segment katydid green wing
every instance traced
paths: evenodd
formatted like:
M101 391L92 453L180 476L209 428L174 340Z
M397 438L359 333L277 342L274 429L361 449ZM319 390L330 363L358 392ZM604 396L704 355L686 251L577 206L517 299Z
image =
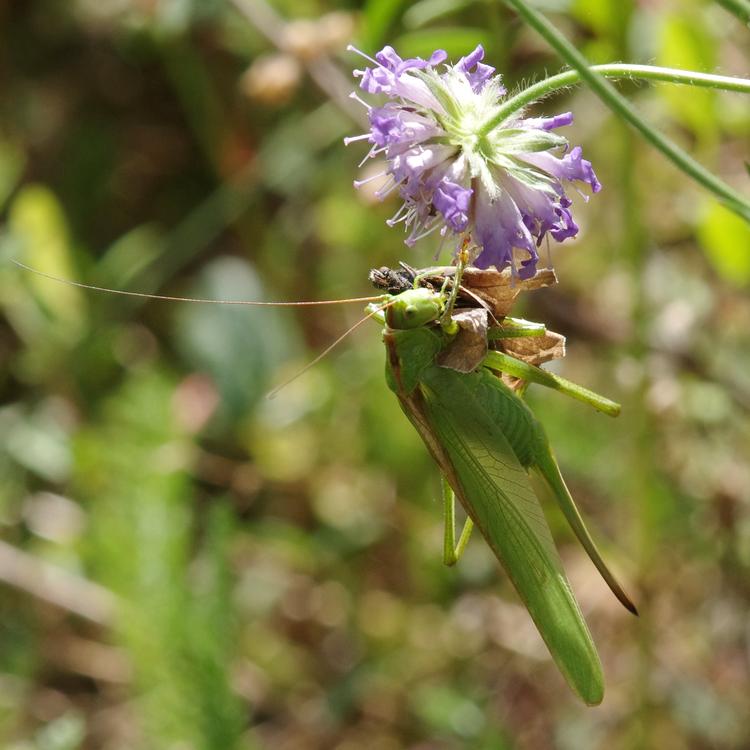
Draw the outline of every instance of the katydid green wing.
M564 572L542 509L523 467L505 434L512 433L517 452L524 435L528 435L530 454L532 434L522 422L523 415L508 399L518 398L510 390L489 381L494 376L484 370L468 375L431 365L422 371L419 385L425 416L453 471L448 477L456 494L509 575L559 668L573 689L589 704L598 704L603 698L603 676L598 654Z

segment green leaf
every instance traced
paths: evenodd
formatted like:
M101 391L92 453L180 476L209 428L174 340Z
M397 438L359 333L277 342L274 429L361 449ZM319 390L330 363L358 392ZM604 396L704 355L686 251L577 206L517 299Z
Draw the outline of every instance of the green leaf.
M394 42L394 46L402 57L420 56L426 58L437 49L445 49L449 57L455 59L472 51L480 43L486 48L492 44L490 35L486 30L470 27L447 27L421 30L405 34L397 38Z
M750 26L750 0L717 0L718 4L724 7L729 12L733 14L742 22Z
M283 311L273 308L244 307L240 308L215 305L183 305L175 308L175 337L179 348L190 365L198 371L208 373L217 387L221 397L221 414L236 419L243 414L262 397L269 387L272 374L278 365L288 356L288 352L300 350L294 331L288 324L289 319ZM236 299L259 300L263 297L262 286L252 266L241 259L224 257L215 260L203 269L194 288L188 290L190 295L208 299Z
M361 41L365 53L373 53L382 46L384 41L399 15L402 8L405 4L404 0L367 0L363 12L362 25L363 31Z
M228 597L229 573L224 555L232 530L228 512L219 510L209 513L203 551L196 561L191 555L195 540L188 472L192 445L186 438L174 407L176 380L155 370L142 370L130 377L103 407L100 420L77 435L77 493L90 507L88 540L97 576L119 596L122 616L117 618L112 634L127 650L134 674L133 682L137 697L135 713L151 748L199 747L206 750L236 750L243 727L241 710L228 682L228 665L234 649L232 634L233 609Z
M76 279L72 260L67 220L57 199L50 189L41 185L28 185L21 190L11 205L9 212L9 224L12 240L22 261L39 270L52 275L70 279ZM81 291L72 286L56 283L37 275L27 274L26 281L33 291L36 298L48 315L69 331L71 338L75 337L84 324L85 303Z
M464 9L472 4L474 0L423 0L420 2L414 3L404 14L403 18L404 26L411 29L416 29L424 26L438 19Z
M692 19L678 15L667 16L661 30L660 45L656 63L689 70L707 71L714 70L716 66L716 52L714 40L706 31L704 26ZM674 114L687 124L691 129L705 137L710 137L716 130L715 93L709 90L697 90L693 87L680 87L665 86L656 88L659 95L668 103Z
M22 174L25 164L25 154L18 146L8 141L0 141L0 210L16 186Z
M722 278L736 286L747 286L750 282L750 225L720 203L711 200L697 229L698 239L708 259Z
M162 232L154 224L143 224L118 237L110 246L97 265L97 271L94 283L119 289L128 287L134 277L154 263L164 249L164 238Z
M581 24L603 36L611 35L617 31L617 23L620 17L620 13L617 7L621 0L573 0L570 10L571 15Z

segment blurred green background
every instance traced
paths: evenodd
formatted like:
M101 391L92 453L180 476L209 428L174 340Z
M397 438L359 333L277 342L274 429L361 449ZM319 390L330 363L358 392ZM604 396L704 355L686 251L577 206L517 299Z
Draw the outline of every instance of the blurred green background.
M397 204L376 205L350 187L366 145L343 146L342 137L364 130L347 96L359 59L343 49L351 39L370 53L391 42L406 56L445 47L455 60L481 42L511 88L562 67L541 42L498 3L464 0L354 2L227 0L11 0L0 3L0 358L0 744L12 750L223 750L253 748L281 750L749 748L750 734L750 230L634 136L582 88L547 101L545 112L573 110L577 121L567 134L594 164L605 190L577 209L581 238L554 249L559 287L526 296L518 312L567 335L569 347L560 372L623 403L623 416L612 421L552 392L531 389L529 400L546 426L569 483L610 560L635 594L642 616L635 620L618 606L558 516L549 518L604 662L608 692L600 708L584 708L564 685L504 575L478 535L455 570L441 565L442 524L437 471L385 385L378 326L366 326L272 401L263 397L361 316L361 306L291 311L148 302L85 291L18 271L6 261L13 256L51 274L116 288L206 297L299 300L369 294L367 272L373 265L430 264L434 245L405 249L402 235L384 226ZM592 61L648 62L739 75L750 72L748 30L717 4L703 1L549 0L537 3ZM647 118L747 195L750 105L740 94L628 84L620 87Z

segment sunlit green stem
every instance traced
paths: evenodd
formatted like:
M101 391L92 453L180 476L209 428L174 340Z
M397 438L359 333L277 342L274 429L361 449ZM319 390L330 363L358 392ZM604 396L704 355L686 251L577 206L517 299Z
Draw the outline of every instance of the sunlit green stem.
M437 276L452 277L456 271L456 266L450 265L443 265L439 266L433 266L421 269L414 279L413 288L418 288L421 284L422 280L431 276Z
M750 25L750 0L717 0L717 2L743 22Z
M554 374L498 351L489 351L482 364L492 369L501 371L523 380L539 384L554 389L585 403L610 416L618 416L621 410L621 406L607 398Z
M627 100L601 75L592 69L589 63L573 44L566 39L545 17L522 0L502 0L505 4L514 9L571 67L577 71L580 77L603 102L615 113L641 133L644 138L672 161L675 165L716 196L729 208L750 222L750 202L696 161L671 141L637 115Z
M542 337L547 333L546 325L520 319L507 317L503 319L501 326L489 329L487 336L488 340L494 340L511 338L532 337Z
M473 527L473 520L467 517L457 545L455 539L455 494L445 478L441 477L444 512L444 538L443 561L446 566L451 566L455 565L463 553L470 538Z
M657 66L615 63L589 66L589 70L609 79L641 80L662 82L707 88L711 88L750 94L750 80L741 78L702 73ZM583 77L579 70L568 70L540 81L524 89L506 101L483 129L488 132L518 110L560 89L580 83Z
M443 327L450 332L450 327L453 322L451 317L460 288L463 272L466 265L466 259L464 253L460 252L458 257L452 288L445 307L441 320Z

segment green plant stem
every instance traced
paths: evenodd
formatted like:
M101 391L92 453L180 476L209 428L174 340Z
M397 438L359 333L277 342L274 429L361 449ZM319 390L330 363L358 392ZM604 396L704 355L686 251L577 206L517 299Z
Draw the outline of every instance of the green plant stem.
M589 66L589 70L594 72L605 78L654 81L739 92L750 94L750 80L740 78L701 73L657 66L615 63ZM493 119L485 128L486 133L516 111L560 89L579 83L582 79L582 74L577 70L568 70L540 81L524 89L506 101Z
M750 25L750 0L717 0L718 4L722 5L727 11L735 15L735 16L746 24Z
M750 202L696 161L688 154L637 115L627 100L599 73L594 71L584 56L543 16L522 0L502 0L505 4L515 10L579 75L581 80L616 114L638 131L645 139L666 156L679 168L712 193L731 210L750 222ZM685 79L680 83L689 83Z

